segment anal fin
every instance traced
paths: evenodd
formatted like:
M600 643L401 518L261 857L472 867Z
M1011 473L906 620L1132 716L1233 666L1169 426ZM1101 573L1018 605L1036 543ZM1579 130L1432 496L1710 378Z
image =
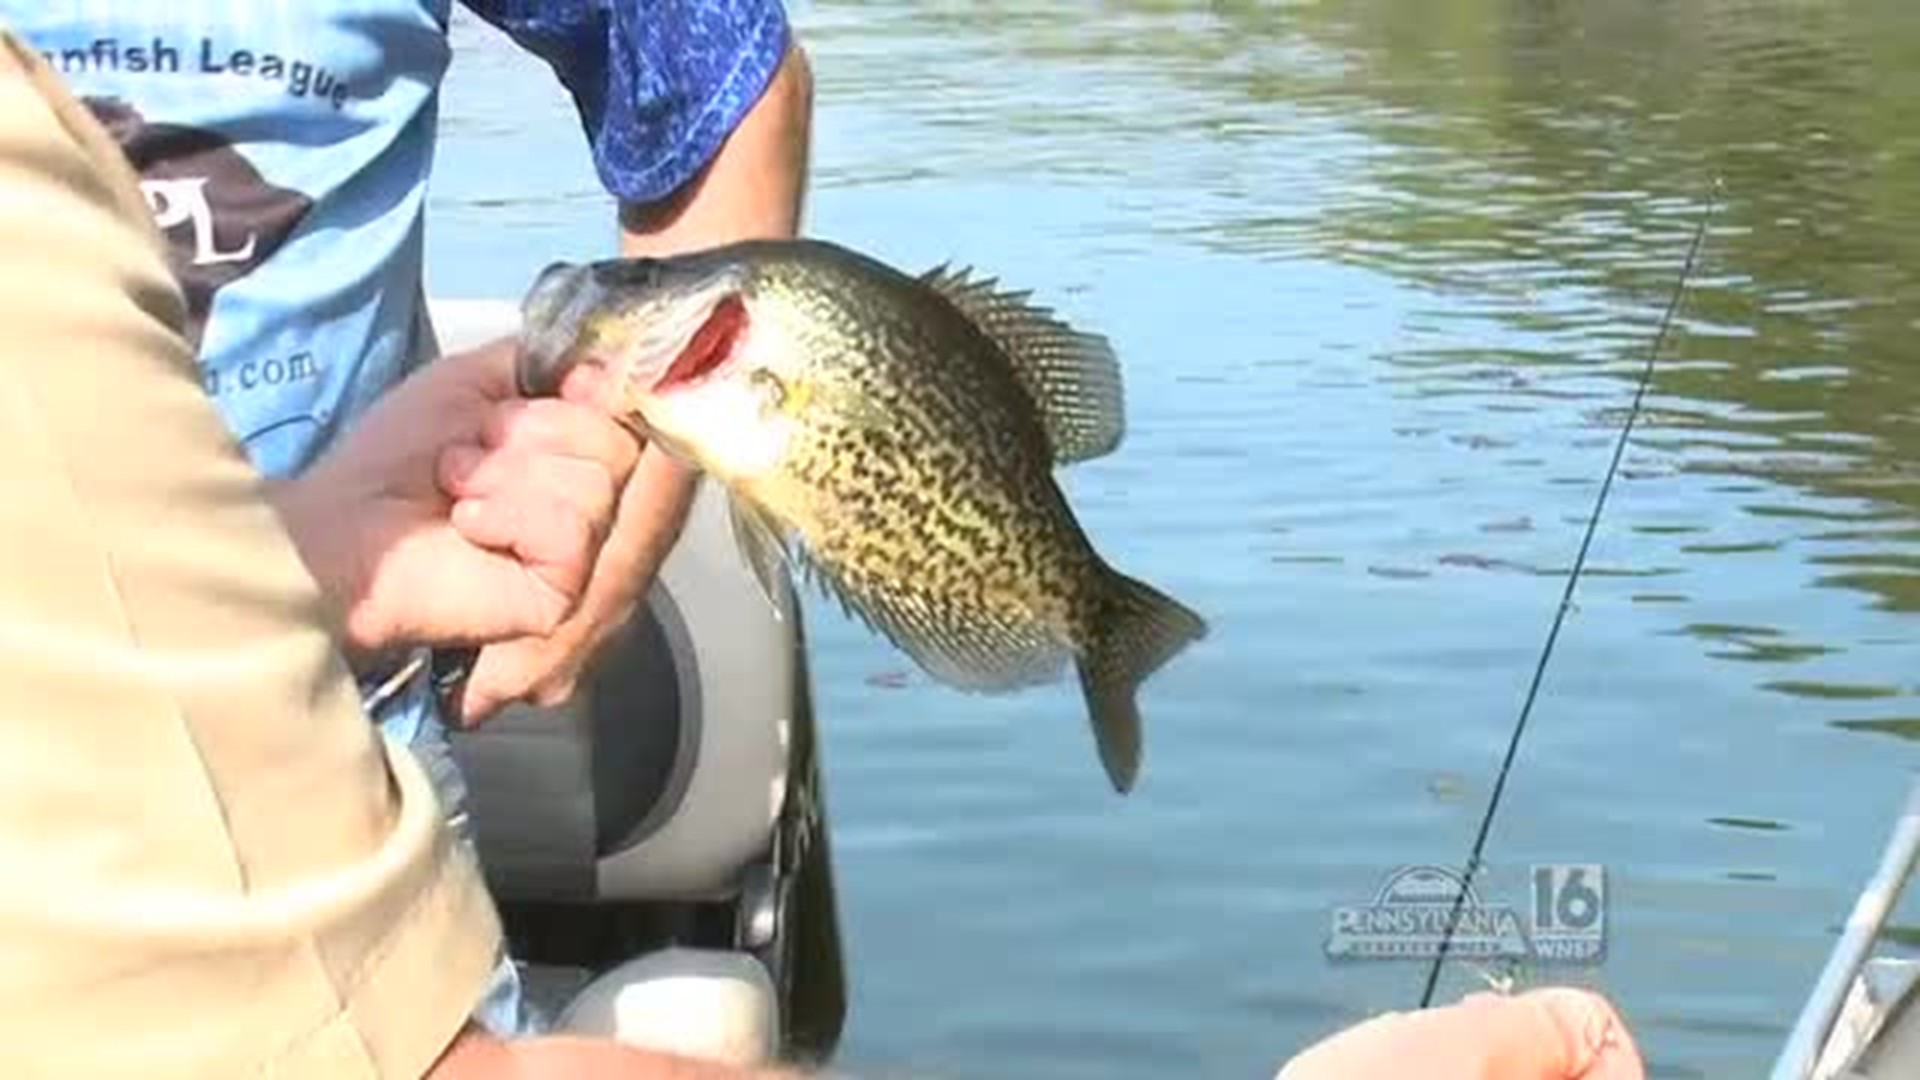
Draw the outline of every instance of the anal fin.
M922 671L951 689L984 694L1005 693L1058 680L1066 672L1072 649L1037 621L994 617L958 608L908 582L862 579L813 558L800 545L793 554L802 571L824 595L836 601L844 612L909 656Z

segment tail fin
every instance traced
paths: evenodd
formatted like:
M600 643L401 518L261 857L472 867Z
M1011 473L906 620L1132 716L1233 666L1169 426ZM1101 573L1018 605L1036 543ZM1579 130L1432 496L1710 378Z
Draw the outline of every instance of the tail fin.
M1105 617L1079 660L1079 673L1101 761L1116 792L1126 795L1135 782L1142 753L1141 721L1135 696L1141 684L1188 645L1206 635L1206 622L1187 607L1143 582L1109 570L1109 586Z

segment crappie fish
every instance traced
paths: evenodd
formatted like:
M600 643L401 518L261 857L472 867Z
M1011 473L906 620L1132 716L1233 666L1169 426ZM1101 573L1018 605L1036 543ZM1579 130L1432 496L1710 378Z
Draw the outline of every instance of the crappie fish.
M624 422L725 486L742 555L772 599L772 576L784 563L796 568L940 682L964 690L995 693L1051 681L1076 668L1103 766L1116 792L1132 790L1142 755L1138 685L1208 629L1203 619L1176 600L1108 565L1090 543L1054 479L1054 468L1112 452L1124 435L1123 387L1117 360L1105 338L1076 331L1027 297L944 264L916 277L840 245L805 239L748 241L667 258L553 264L540 274L524 299L519 375L523 392L549 395L579 363L602 364Z

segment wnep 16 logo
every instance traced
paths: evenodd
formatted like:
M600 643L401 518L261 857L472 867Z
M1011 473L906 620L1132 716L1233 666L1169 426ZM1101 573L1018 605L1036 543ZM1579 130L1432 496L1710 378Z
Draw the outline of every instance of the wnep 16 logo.
M1369 903L1337 907L1333 912L1326 953L1335 959L1430 959L1440 954L1450 921L1455 929L1446 955L1460 959L1509 960L1547 964L1597 964L1605 958L1607 898L1605 869L1600 864L1539 864L1530 867L1522 906L1489 901L1452 869L1427 865L1405 866L1388 875Z

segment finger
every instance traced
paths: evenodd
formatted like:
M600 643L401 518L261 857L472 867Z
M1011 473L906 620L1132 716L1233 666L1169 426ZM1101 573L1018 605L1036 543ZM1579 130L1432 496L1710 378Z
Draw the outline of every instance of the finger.
M517 343L513 337L499 337L470 348L444 354L435 364L457 366L461 378L469 388L489 401L504 402L517 398L514 367Z
M583 364L576 367L564 380L559 390L560 399L604 412L612 404L611 393L614 384L610 375L600 364Z
M1564 1075L1589 1080L1640 1080L1644 1075L1644 1063L1624 1020L1604 997L1591 991L1570 987L1549 987L1527 992L1516 999L1519 1004L1535 1009L1545 1027L1561 1042Z
M477 457L469 446L446 447L436 468L437 478L444 492L455 498L485 495L499 490L522 470L521 460L541 458L562 458L597 465L607 473L616 488L625 487L641 457L642 446L610 418L575 405L549 401L502 406L489 420L483 436L486 457Z
M1423 1011L1415 1022L1422 1030L1417 1039L1431 1051L1449 1048L1442 1057L1446 1066L1466 1069L1465 1076L1551 1080L1640 1080L1644 1069L1624 1024L1603 997L1590 991L1568 987L1548 987L1513 996L1485 993L1470 995L1455 1005Z
M468 446L451 446L441 453L435 475L441 490L453 500L488 498L511 502L532 495L563 498L597 519L613 517L617 494L629 479L592 460L552 455L487 451Z
M639 457L640 448L635 439L603 410L584 404L554 399L539 399L505 402L492 411L483 427L482 440L487 447L505 451L556 454L601 462L622 477Z
M592 544L602 543L616 518L619 489L610 475L597 464L570 459L549 457L515 461L487 459L479 461L465 477L458 475L464 455L448 454L449 492L454 495L456 512L461 503L483 500L500 505L517 514L523 509L534 526L555 507L580 519L587 526ZM486 546L502 546L477 536L468 535L461 514L455 513L455 527L471 541Z
M523 698L526 688L523 673L527 643L538 639L522 637L489 645L481 650L468 678L460 688L460 694L453 704L462 727L476 727L506 707Z
M539 708L553 708L561 706L571 700L577 689L577 678L573 676L556 674L535 684L526 696L527 703Z
M506 701L490 690L485 683L477 683L475 679L469 678L460 685L451 696L452 713L456 722L462 729L472 729L477 727L504 707Z
M1377 1016L1328 1036L1286 1062L1275 1080L1367 1080L1404 1075L1406 1061L1416 1058L1426 1064L1425 1076L1490 1080L1642 1080L1645 1071L1627 1030L1604 1000L1587 991L1556 988L1516 996L1476 994L1454 1005Z
M536 590L522 599L543 609L558 608L554 623L572 611L585 587L597 554L599 539L593 523L563 499L532 494L514 499L483 498L464 500L454 506L452 517L456 530L471 543L510 555L520 566L522 579Z
M566 643L556 644L556 638L533 636L492 644L482 649L469 679L459 689L467 696L450 698L450 709L464 725L477 724L501 708L517 703L539 708L561 707L575 695L581 672Z
M501 553L509 553L525 561L548 563L589 559L606 532L610 519L611 490L602 482L598 496L589 493L542 490L533 485L521 486L500 493L463 499L455 503L450 517L457 533L472 544ZM576 482L584 490L592 483L582 478Z
M453 499L481 496L503 484L507 468L495 461L496 456L478 445L468 444L456 444L442 449L436 465L436 483L444 494Z
M419 544L408 545L379 572L396 577L395 583L380 590L394 594L390 601L399 628L392 636L402 640L428 641L445 648L482 648L496 642L549 633L576 605L575 599L529 569L512 549L510 537L499 548L476 544L449 527L431 531Z

